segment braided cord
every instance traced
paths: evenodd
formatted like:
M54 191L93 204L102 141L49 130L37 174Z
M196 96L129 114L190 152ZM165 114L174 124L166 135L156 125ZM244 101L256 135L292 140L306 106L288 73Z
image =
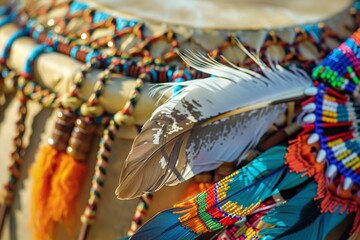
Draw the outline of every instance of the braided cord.
M16 134L13 140L14 144L14 148L11 154L11 160L8 173L9 174L7 183L3 187L3 193L1 201L7 206L11 206L14 198L15 186L20 176L21 167L23 162L22 156L24 152L23 147L23 138L25 131L25 122L27 114L27 109L26 105L28 100L21 89L17 94L19 102L19 106L17 114L18 114L16 124Z
M25 131L25 121L27 114L27 109L26 104L29 99L27 95L34 98L39 100L39 102L42 102L41 95L40 91L43 90L36 86L38 85L32 83L29 79L33 72L32 66L34 65L34 61L38 58L39 55L45 51L50 51L46 45L41 45L34 49L29 58L26 62L25 67L26 70L20 74L14 74L13 78L14 84L17 84L17 97L19 101L18 118L16 122L16 134L14 140L14 149L11 154L11 161L8 172L9 176L8 182L4 185L4 195L2 200L6 206L10 207L12 203L14 198L15 186L20 176L21 168L23 161L22 157L24 152L23 145L23 138ZM42 91L44 94L44 96L50 92ZM9 49L12 44L10 40ZM48 99L44 99L46 104ZM35 95L37 90L39 94Z
M150 203L151 204L153 196L152 193L144 193L139 199L139 201L136 207L135 213L132 220L130 228L128 232L128 236L130 236L134 234L139 228L143 223L143 220L146 215L149 208Z
M49 108L47 107L55 108L59 108L61 105L61 99L58 95L58 94L42 87L38 84L32 81L28 81L24 86L24 95L30 99L31 100L39 103L44 107Z
M110 122L104 131L102 139L101 138L99 149L97 155L97 161L95 167L95 173L93 177L92 184L90 191L90 196L86 207L84 212L81 217L82 223L90 225L94 222L96 213L97 206L99 202L104 185L105 178L110 155L113 143L120 126L129 124L132 118L133 111L137 103L144 86L143 79L146 75L142 75L136 80L135 87L131 94L129 99L122 110L118 112Z

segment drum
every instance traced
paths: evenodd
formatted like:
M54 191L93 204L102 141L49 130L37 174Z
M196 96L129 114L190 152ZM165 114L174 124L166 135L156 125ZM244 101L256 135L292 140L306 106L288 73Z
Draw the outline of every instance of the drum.
M306 69L315 63L357 28L359 21L358 7L353 1L321 0L317 1L249 0L228 0L220 2L210 0L194 1L123 0L113 1L105 0L93 1L37 0L3 3L3 13L0 19L0 50L2 54L0 88L0 182L12 193L2 237L6 239L32 239L30 226L31 190L35 184L29 171L37 160L38 152L52 137L60 111L66 107L62 96L76 96L84 102L101 109L101 115L96 115L91 107L86 110L96 122L95 137L87 148L86 158L88 167L76 201L76 220L80 217L89 202L93 203L85 221L91 228L82 233L80 220L72 223L73 232L69 235L62 225L58 226L50 239L73 239L80 235L82 239L114 239L127 234L138 200L118 201L114 194L123 163L131 147L133 139L159 103L149 92L153 84L177 81L185 81L209 76L190 67L178 57L178 52L194 51L206 54L223 63L228 62L254 70L259 67L237 46L239 41L249 50L257 53L263 61L275 61L283 65L298 64ZM99 158L97 154L105 128L118 112L130 116L125 124L121 124L113 137L106 172L99 173ZM166 187L153 195L151 207L146 217L151 217L160 210L170 207L182 197L189 181L174 187ZM15 189L8 184L14 180ZM108 69L110 73L104 75L104 69ZM76 143L87 140L79 138ZM81 86L77 85L82 77Z

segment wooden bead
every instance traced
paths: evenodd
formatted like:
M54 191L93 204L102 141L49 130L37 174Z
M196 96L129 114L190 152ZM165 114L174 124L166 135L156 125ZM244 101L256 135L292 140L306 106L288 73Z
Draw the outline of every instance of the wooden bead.
M57 113L57 115L58 119L65 120L63 121L70 123L68 124L73 124L75 122L76 118L76 114L72 112L68 111L61 111Z
M65 151L67 146L67 143L54 141L54 139L50 138L48 140L48 144L51 145L51 146L59 151Z
M72 129L73 129L76 117L76 114L68 111L61 111L57 113L57 118L55 122L55 126L50 138L48 140L48 144L59 151L65 151Z
M87 121L83 118L79 118L76 120L75 127L85 130L91 133L95 132L96 128L96 125L91 122Z
M63 132L56 129L54 129L50 138L54 140L52 141L67 143L70 137L71 130L71 128L69 132Z
M74 157L77 161L85 161L88 155L88 153L79 151L71 146L68 146L66 149L67 153Z
M72 122L67 122L63 120L59 119L58 119L55 124L55 129L56 129L63 132L71 132L72 129L74 125L74 122L70 123Z
M74 137L70 138L69 142L69 146L70 146L80 152L89 152L91 150L92 142L85 139L81 139ZM88 136L91 137L93 136Z
M83 118L78 118L75 122L75 126L71 134L71 136L69 140L69 144L67 148L67 153L73 156L76 160L80 161L84 161L87 157L92 148L92 142L95 134L96 126L95 124Z

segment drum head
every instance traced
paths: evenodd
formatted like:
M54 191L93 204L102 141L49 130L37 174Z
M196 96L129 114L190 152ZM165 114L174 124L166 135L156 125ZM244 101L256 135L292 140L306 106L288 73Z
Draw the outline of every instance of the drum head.
M229 30L270 29L318 22L331 17L348 8L353 1L349 0L337 1L339 0L304 0L300 1L294 0L225 0L221 1L213 0L189 0L185 1L173 0L119 0L115 1L111 0L94 0L85 2L90 2L98 8L103 8L118 15L127 15L131 17L148 21L158 22L175 25L182 25L190 27L208 29Z

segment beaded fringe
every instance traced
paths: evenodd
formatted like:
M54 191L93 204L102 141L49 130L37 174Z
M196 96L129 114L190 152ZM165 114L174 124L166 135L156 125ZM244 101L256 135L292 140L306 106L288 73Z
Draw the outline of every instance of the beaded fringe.
M324 172L325 165L322 163L316 163L315 159L305 158L311 154L312 145L308 145L306 141L309 135L303 135L294 140L290 141L290 145L288 148L288 152L285 157L286 163L289 167L291 172L301 173L305 176L313 177L317 185L317 195L313 200L321 200L320 207L322 213L328 212L333 213L338 211L342 214L346 212L348 214L356 212L356 217L351 232L359 231L360 214L360 210L356 203L352 201L340 198L332 194L329 190Z

